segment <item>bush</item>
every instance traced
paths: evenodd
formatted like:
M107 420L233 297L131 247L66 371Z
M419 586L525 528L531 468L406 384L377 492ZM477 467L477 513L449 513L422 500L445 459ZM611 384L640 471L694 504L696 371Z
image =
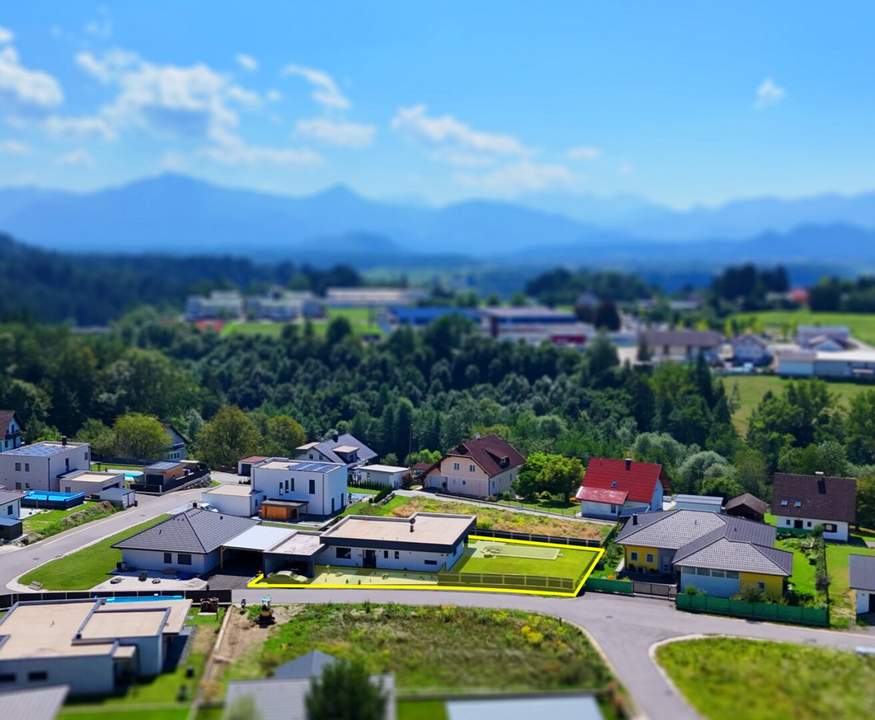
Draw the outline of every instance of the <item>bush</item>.
M393 494L393 489L388 487L383 487L371 500L371 504L377 504L382 502L388 498Z

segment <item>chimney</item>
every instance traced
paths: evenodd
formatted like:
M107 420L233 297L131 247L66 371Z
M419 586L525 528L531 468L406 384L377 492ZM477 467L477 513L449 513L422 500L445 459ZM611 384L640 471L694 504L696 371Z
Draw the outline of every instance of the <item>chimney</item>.
M818 492L821 496L826 494L826 487L825 478L821 477L817 479Z
M339 433L335 432L332 434L332 438L334 442L338 442L339 440Z
M633 514L632 517L632 524L633 526L637 526L638 524L638 516L637 514Z
M630 471L632 466L632 459L628 457L624 459L624 462L626 471Z
M414 532L415 518L411 517L409 521L409 525L410 531L412 534Z
M192 502L192 508L197 509L198 507L198 503L196 500Z
M822 471L815 471L815 475L818 476L824 476L824 472Z

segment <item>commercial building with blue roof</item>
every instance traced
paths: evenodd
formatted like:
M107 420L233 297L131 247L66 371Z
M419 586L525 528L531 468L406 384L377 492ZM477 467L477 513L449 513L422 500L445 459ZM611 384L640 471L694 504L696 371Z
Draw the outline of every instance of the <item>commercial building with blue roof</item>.
M450 306L411 307L395 306L390 306L378 317L378 323L383 331L389 333L400 327L410 327L414 329L421 329L436 321L448 316L454 315L463 317L476 323L480 322L480 314L477 310Z
M90 447L88 443L69 442L65 439L58 441L45 441L23 446L0 453L0 484L10 489L25 491L29 490L60 491L61 477L78 470L88 470L90 466Z

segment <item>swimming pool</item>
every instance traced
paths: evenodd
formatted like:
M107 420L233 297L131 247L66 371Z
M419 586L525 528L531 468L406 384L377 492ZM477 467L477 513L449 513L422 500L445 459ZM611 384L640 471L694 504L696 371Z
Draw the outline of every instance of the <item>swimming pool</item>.
M32 490L27 492L21 501L22 507L39 508L64 509L71 508L84 502L86 496L84 492L74 493L68 493L45 491Z
M148 596L120 596L109 597L104 599L106 603L122 603L145 602L152 602L157 599L164 600L184 600L184 595L167 595L155 594Z

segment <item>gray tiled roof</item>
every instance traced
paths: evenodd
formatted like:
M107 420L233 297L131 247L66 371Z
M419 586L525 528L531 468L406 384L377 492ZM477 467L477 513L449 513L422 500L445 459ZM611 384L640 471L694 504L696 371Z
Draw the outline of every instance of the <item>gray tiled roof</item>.
M346 464L344 460L334 452L334 448L345 446L354 446L359 448L358 453L359 462L365 462L377 457L377 453L349 433L343 433L338 436L337 440L326 440L318 443L314 448L320 452L331 461L337 463Z
M138 533L112 546L120 549L147 550L201 554L212 552L230 540L256 524L254 520L193 508L172 517L159 524Z
M9 490L5 488L0 488L0 506L22 498L25 494L24 492L13 490Z
M0 694L0 704L5 720L54 720L61 708L68 692L68 685L58 685L49 687L18 689Z
M792 575L792 553L772 548L759 546L749 542L734 542L722 537L702 548L687 554L681 559L675 558L674 565L678 567L694 567L787 576Z
M634 518L629 518L617 537L617 543L676 550L714 530L725 526L725 518L719 514L708 512L685 510L675 510L653 513L642 513L637 516L638 525L634 525Z
M852 554L849 557L849 569L850 581L849 586L853 589L866 590L875 592L875 556L868 556Z

